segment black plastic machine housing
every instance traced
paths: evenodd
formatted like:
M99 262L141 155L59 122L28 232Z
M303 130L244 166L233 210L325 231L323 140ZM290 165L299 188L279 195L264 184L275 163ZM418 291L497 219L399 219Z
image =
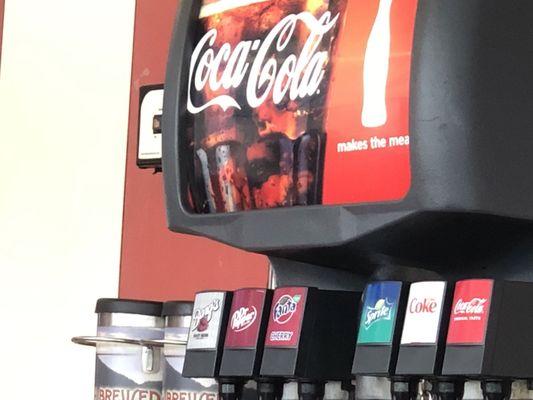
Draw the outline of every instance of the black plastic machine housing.
M180 136L186 127L186 106L189 62L195 38L195 28L201 2L196 0L183 0L175 26L169 57L165 87L163 130L163 163L168 221L170 230L208 237L237 247L279 258L370 274L374 267L356 260L369 254L383 254L413 266L421 266L453 277L468 274L496 274L532 280L532 274L526 266L533 258L533 179L530 174L533 169L533 80L530 75L533 68L533 1L519 0L511 3L501 0L426 0L418 2L410 84L411 187L407 196L398 202L334 206L314 206L219 214L194 215L187 211L183 201L187 195L184 169L180 163L180 154L187 150Z

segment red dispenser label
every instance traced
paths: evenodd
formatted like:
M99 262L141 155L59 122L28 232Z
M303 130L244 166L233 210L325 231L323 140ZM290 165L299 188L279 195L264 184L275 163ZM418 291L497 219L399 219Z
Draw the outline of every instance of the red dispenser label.
M258 337L266 294L266 289L242 289L234 292L233 299L226 336L225 345L226 348L256 348Z
M303 287L288 287L275 290L269 321L265 345L269 347L297 347L299 342L301 327L304 315L308 289Z
M447 344L483 345L485 340L486 331L490 310L491 300L493 288L493 280L483 279L477 280L466 280L457 282L455 289L451 313L447 340Z

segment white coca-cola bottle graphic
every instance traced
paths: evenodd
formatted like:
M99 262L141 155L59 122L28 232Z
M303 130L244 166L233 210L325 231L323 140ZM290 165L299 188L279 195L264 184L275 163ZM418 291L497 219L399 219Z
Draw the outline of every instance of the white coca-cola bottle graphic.
M375 21L368 40L364 63L363 82L364 97L362 115L362 123L364 127L373 128L383 126L387 121L386 90L389 71L390 46L391 38L390 21L392 0L380 0L378 11Z

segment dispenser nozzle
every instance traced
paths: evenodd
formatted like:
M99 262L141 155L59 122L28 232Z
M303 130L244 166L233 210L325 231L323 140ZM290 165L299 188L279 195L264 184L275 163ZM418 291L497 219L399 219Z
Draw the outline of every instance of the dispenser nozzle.
M460 379L455 380L440 380L432 382L432 392L438 400L462 400L464 393L464 380Z
M356 386L351 382L353 381L343 381L341 385L342 390L346 391L348 394L348 400L355 400L356 396Z
M243 384L239 382L221 380L219 383L219 392L221 400L240 400L241 398Z
M299 400L323 400L325 391L325 384L323 383L311 382L313 383L307 382L298 382L298 388Z
M257 387L259 400L281 400L283 393L283 383L281 382L264 380L260 380Z
M510 399L511 395L511 386L512 382L508 380L482 380L481 384L484 400L506 400Z
M391 381L391 396L392 400L415 400L418 395L418 382L412 379L394 378Z

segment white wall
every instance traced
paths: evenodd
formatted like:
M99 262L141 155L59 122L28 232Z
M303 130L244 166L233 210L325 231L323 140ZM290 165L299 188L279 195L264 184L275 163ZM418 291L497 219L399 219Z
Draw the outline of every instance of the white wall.
M41 399L92 399L94 351L70 343L70 336L95 333L94 303L98 297L116 296L118 284L127 122L135 0L6 0L3 48L0 75L0 304L1 375L5 384L1 398L24 398L24 390L30 390Z

